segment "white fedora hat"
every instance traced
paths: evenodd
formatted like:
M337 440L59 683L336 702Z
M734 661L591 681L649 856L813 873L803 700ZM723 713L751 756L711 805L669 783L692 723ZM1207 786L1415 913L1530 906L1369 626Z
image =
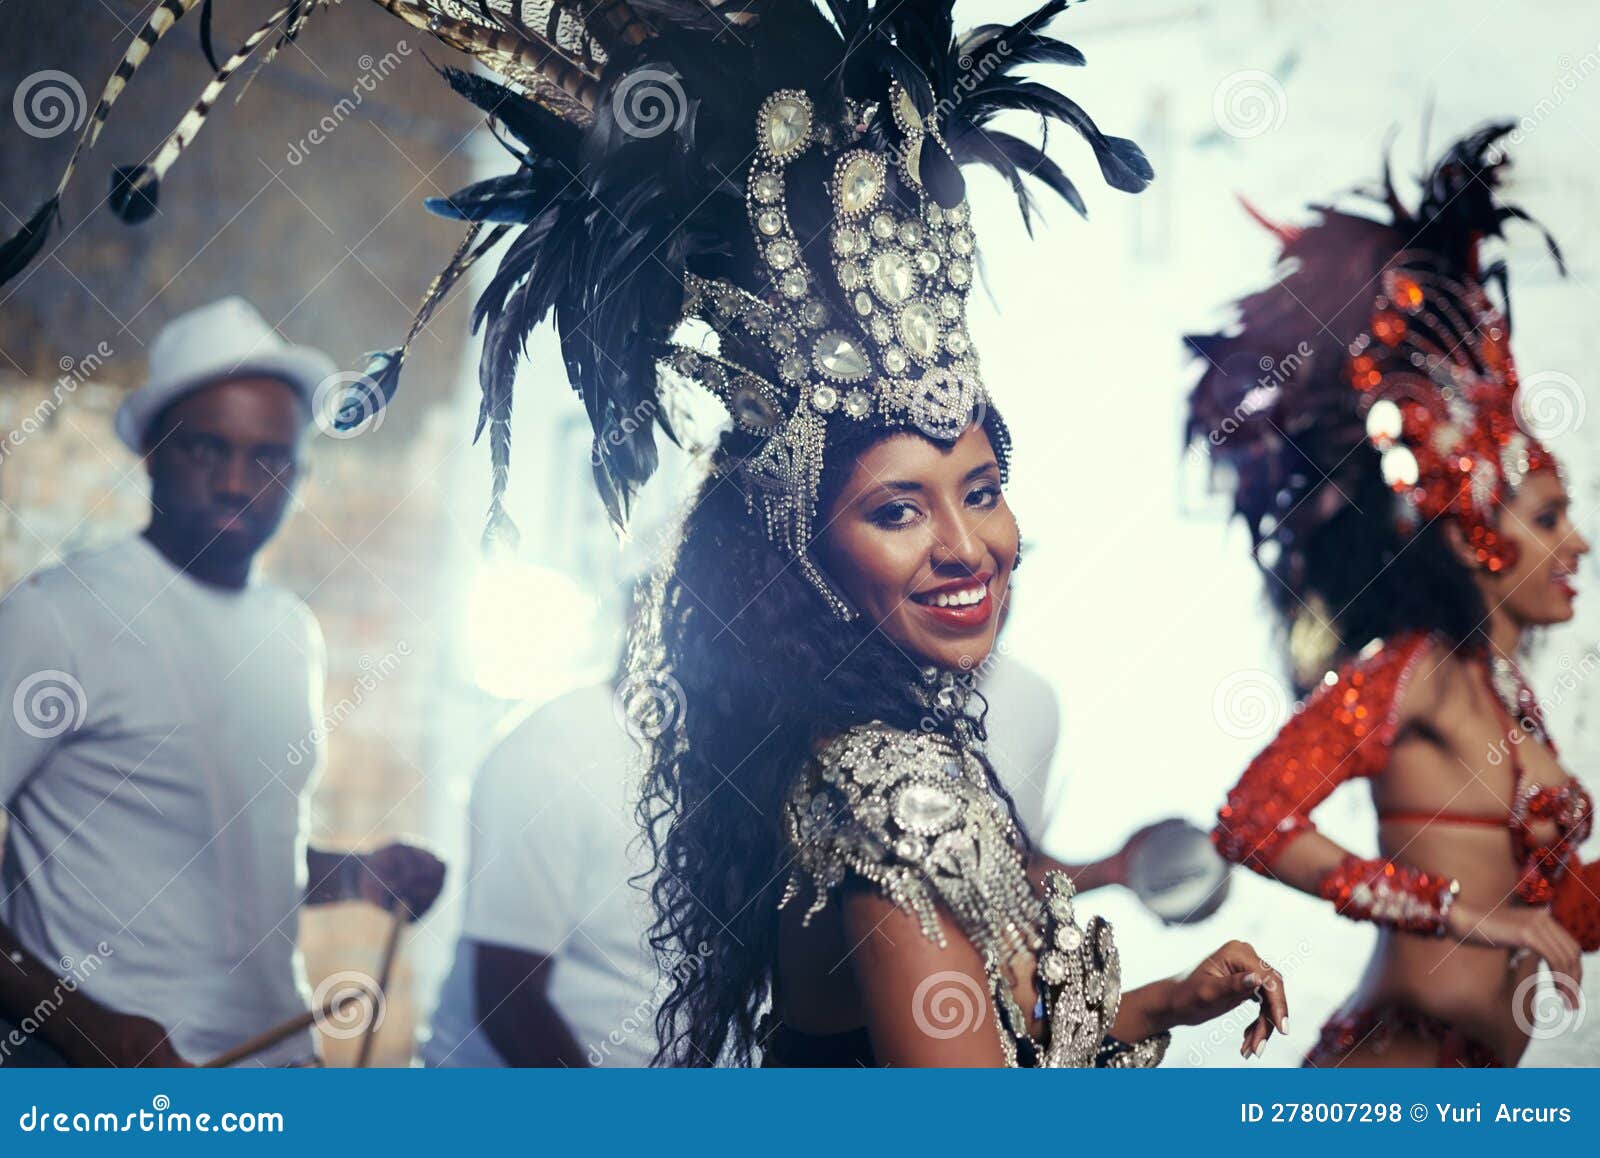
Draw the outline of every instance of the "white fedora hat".
M190 393L221 381L246 377L268 377L282 380L298 392L306 404L308 421L313 413L318 386L338 371L333 359L319 350L291 345L282 339L251 304L237 296L225 298L177 317L162 328L151 345L147 382L124 397L115 416L115 431L122 442L137 454L143 454L151 422L168 406Z

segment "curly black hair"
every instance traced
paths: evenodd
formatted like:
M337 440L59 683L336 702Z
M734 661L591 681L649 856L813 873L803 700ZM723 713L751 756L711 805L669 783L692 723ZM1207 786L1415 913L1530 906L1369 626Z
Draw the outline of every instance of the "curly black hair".
M644 599L629 644L629 669L635 679L675 679L684 707L677 725L648 746L640 814L654 868L636 883L648 883L656 914L649 938L670 988L657 1013L658 1065L750 1064L759 1045L757 1025L776 961L779 918L776 906L789 872L779 823L786 793L821 744L856 724L879 720L910 730L952 732L950 716L930 711L920 696L920 663L874 628L836 619L787 555L768 539L748 512L732 466L736 439L728 436L716 452L711 471L686 514L671 562L656 575ZM830 439L818 510L830 510L861 452L906 429L852 423ZM990 410L983 423L992 443L1003 437L999 417Z

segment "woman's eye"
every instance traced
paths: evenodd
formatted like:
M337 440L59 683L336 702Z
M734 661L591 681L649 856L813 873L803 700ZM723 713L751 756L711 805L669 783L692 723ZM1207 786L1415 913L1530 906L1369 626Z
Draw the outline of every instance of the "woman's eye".
M902 502L888 504L877 509L870 517L872 522L879 526L892 528L909 525L915 518L916 510L913 504Z
M983 507L994 506L999 500L1001 493L998 487L991 484L987 484L974 489L968 496L968 503L974 506Z

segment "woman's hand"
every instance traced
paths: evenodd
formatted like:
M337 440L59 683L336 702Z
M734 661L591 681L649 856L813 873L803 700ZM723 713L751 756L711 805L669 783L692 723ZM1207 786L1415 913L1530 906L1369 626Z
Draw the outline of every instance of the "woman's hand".
M1558 992L1569 1009L1576 1010L1579 1005L1583 967L1581 947L1578 942L1546 909L1508 903L1487 911L1463 903L1458 898L1446 918L1447 933L1464 944L1514 949L1534 953L1549 966Z
M1187 975L1171 981L1165 1017L1170 1025L1198 1025L1220 1016L1249 1000L1259 1000L1261 1011L1246 1029L1241 1048L1241 1056L1260 1055L1273 1031L1288 1033L1286 996L1283 980L1278 971L1267 965L1250 945L1239 941L1230 941L1219 948Z

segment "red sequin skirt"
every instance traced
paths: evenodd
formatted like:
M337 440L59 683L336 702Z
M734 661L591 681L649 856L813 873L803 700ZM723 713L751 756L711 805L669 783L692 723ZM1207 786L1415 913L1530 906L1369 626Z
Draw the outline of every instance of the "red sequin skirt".
M1361 1007L1337 1013L1323 1026L1319 1042L1306 1055L1302 1065L1320 1068L1334 1068L1358 1046L1381 1054L1397 1036L1420 1038L1436 1044L1436 1067L1503 1068L1503 1064L1489 1047L1440 1019L1403 1006L1378 1005Z

